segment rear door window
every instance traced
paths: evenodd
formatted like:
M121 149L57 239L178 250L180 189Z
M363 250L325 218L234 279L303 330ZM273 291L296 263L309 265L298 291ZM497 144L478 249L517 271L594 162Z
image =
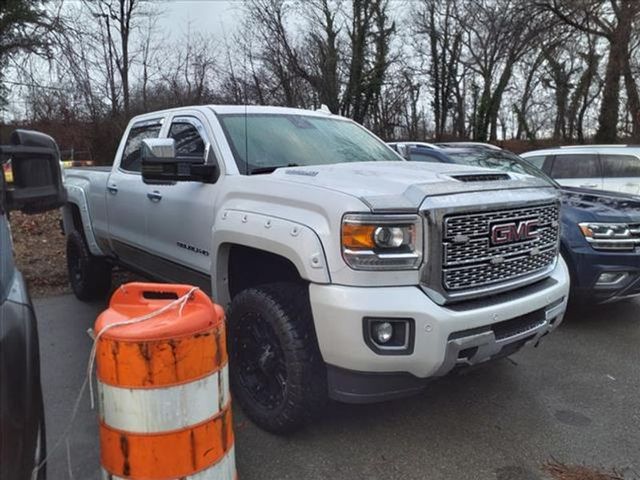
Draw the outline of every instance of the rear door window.
M601 154L601 158L603 167L603 177L607 178L634 177L640 177L640 159L631 155L607 154Z
M200 123L194 118L178 118L174 119L169 130L168 137L175 139L176 156L181 157L188 157L203 158L205 154L205 147L206 143L204 137L204 129Z
M556 155L551 170L551 177L558 179L583 178L601 178L597 155L593 154L563 154L561 155Z
M129 132L123 152L120 164L120 169L130 172L141 172L141 144L144 139L153 138L158 138L162 124L158 121L145 121L133 125Z

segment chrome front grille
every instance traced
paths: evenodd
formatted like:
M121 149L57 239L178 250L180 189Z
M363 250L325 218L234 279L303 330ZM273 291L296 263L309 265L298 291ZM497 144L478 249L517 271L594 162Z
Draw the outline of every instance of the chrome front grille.
M556 256L556 249L551 249L537 255L513 258L498 264L488 264L481 267L465 267L445 270L444 281L445 287L449 290L456 290L470 288L475 288L523 276L535 272L548 266L553 262Z
M559 210L556 203L478 213L453 214L444 216L442 262L442 286L448 291L459 291L481 288L537 274L553 265L557 254L559 233ZM520 222L536 221L535 237L523 240L517 240L502 244L493 244L491 237L492 226L514 225L516 229Z
M457 235L464 235L469 237L489 234L490 224L503 220L510 221L532 218L538 218L541 225L549 224L553 222L557 222L559 217L558 207L554 204L548 204L539 206L472 214L458 214L445 217L445 239L453 239Z
M514 243L495 247L490 247L490 242L488 237L471 239L467 242L463 243L444 243L444 264L448 266L454 266L475 263L482 261L489 261L496 256L507 256L520 253L524 247L543 249L554 245L557 240L557 229L551 226L547 226L539 229L539 237L531 241Z

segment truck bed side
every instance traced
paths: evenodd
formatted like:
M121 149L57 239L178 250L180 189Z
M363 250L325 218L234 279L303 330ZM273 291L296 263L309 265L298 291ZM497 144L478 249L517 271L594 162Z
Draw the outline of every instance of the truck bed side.
M90 250L92 254L101 256L109 255L108 226L106 204L106 189L111 169L110 167L83 167L66 169L64 182L68 192L68 200L71 205L64 209L63 216L64 227L66 232L75 229L83 232Z

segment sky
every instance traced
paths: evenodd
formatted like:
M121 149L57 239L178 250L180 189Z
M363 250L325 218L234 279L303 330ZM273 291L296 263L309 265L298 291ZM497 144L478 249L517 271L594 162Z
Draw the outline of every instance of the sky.
M167 0L156 2L165 14L160 17L158 24L159 28L176 35L180 35L186 32L189 28L194 32L206 32L211 33L216 37L223 38L225 34L229 34L240 24L241 16L242 0Z

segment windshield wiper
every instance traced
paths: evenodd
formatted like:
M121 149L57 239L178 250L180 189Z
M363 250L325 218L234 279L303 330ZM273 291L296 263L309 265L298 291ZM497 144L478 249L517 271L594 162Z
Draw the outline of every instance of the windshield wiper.
M281 168L292 167L296 167L301 165L294 163L290 163L286 165L279 165L264 167L259 167L251 169L249 172L250 175L259 174L271 173L277 169Z

